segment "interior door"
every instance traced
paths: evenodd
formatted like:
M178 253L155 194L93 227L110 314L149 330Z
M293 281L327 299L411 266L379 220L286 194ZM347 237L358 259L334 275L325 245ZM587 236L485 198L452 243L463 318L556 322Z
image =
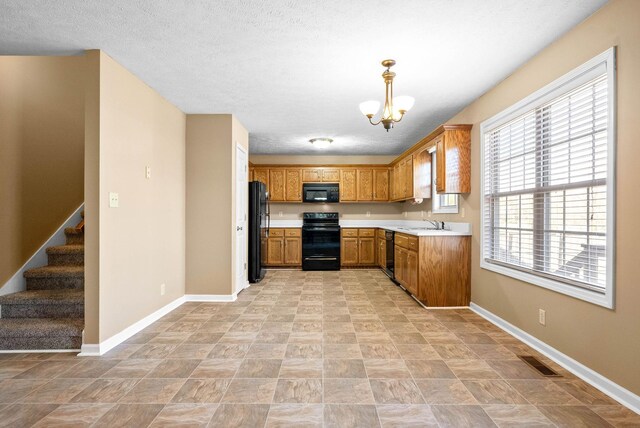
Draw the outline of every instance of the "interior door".
M233 293L241 291L247 284L247 260L248 256L247 233L248 189L247 175L248 173L248 161L246 152L240 145L236 145L236 198L235 202L236 222L236 235L235 239L236 255L236 275Z

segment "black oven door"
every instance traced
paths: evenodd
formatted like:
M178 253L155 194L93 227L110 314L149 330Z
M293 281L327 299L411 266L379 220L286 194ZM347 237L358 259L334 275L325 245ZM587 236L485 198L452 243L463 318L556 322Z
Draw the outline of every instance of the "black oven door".
M303 270L339 270L340 266L340 230L339 226L329 226L311 225L302 227L302 266Z

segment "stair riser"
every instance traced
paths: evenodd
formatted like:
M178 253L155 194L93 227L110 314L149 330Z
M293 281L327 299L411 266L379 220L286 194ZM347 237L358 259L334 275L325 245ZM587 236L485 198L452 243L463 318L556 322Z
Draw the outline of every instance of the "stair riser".
M26 278L26 286L27 290L42 290L65 289L84 289L84 277L49 277L47 278Z
M30 338L8 337L0 339L0 350L32 350L55 349L80 349L82 344L82 340L81 336L64 336L60 337L40 337Z
M1 306L1 312L2 318L83 318L84 314L84 305L68 305L70 304L54 305L50 304L44 305L31 304L27 305L5 305L7 304Z
M62 265L71 266L80 266L84 265L84 254L48 254L48 264L52 266L64 266Z
M69 245L83 245L84 243L84 235L82 234L66 234L66 244Z

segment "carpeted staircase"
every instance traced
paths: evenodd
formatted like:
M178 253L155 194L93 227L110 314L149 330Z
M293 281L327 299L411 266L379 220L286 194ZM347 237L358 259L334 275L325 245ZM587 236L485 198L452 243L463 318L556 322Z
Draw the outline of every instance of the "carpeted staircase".
M84 232L82 228L65 228L66 245L47 248L48 265L25 271L26 291L0 296L0 350L80 349L82 342L82 331L84 327Z

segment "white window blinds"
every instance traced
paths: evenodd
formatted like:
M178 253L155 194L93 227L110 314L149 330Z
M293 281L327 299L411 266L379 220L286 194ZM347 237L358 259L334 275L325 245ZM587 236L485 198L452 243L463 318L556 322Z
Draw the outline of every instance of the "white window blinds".
M602 294L606 292L608 275L607 246L611 245L608 234L608 193L610 113L610 86L606 67L592 69L576 88L575 79L559 96L556 90L551 97L518 110L518 115L483 129L483 262L521 271L558 282Z

